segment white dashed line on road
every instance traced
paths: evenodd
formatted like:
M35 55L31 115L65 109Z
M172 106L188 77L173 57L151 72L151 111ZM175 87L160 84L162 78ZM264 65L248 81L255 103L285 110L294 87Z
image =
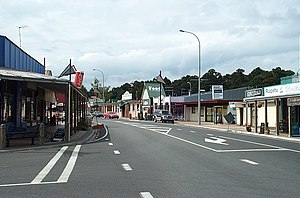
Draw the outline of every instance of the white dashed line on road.
M259 163L249 160L245 159L240 159L240 161L253 165L258 165Z
M109 146L113 146L113 143L108 143Z
M183 129L178 129L176 130L181 131Z
M142 192L139 194L141 198L153 198L153 197L150 192Z
M122 168L126 171L132 171L132 169L129 164L122 164Z
M116 155L120 155L120 151L116 150L114 150L114 154Z
M215 136L212 134L206 134L209 136Z
M195 131L190 131L191 133L195 133Z

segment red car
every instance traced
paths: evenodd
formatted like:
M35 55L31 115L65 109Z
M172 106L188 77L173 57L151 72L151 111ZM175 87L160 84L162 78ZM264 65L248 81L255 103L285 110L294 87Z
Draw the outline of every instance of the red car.
M107 112L109 113L104 113L104 117L107 118L111 119L116 118L118 119L119 117L119 115L114 112Z

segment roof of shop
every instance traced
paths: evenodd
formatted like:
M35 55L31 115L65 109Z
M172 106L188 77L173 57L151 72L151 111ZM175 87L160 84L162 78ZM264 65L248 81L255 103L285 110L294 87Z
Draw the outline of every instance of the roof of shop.
M68 84L68 80L67 79L63 79L52 76L48 76L43 74L38 73L28 72L16 70L9 69L2 67L0 67L0 79L13 80L20 81L24 81L31 82L29 81L36 82L40 82L62 84Z

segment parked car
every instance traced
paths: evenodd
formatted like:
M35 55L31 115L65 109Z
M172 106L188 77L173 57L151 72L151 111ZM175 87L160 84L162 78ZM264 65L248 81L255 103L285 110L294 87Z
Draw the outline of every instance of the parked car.
M104 117L104 114L102 112L96 111L93 113L93 117Z
M160 121L164 123L165 122L169 122L174 123L174 119L172 115L169 111L165 110L155 110L153 115L153 119L155 122Z
M109 113L104 113L104 117L107 118L111 119L115 118L118 119L119 117L119 115L114 112L107 112Z
M58 142L63 141L65 135L65 131L64 128L58 128L55 132L52 139L53 141Z

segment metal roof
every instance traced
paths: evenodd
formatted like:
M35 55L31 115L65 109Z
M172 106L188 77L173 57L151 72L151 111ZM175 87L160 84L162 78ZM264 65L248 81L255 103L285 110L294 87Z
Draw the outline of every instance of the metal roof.
M43 74L31 72L22 71L9 69L2 67L0 67L0 79L11 80L19 81L36 82L52 83L59 84L68 84L68 80L67 79L63 79L52 76L48 76Z

